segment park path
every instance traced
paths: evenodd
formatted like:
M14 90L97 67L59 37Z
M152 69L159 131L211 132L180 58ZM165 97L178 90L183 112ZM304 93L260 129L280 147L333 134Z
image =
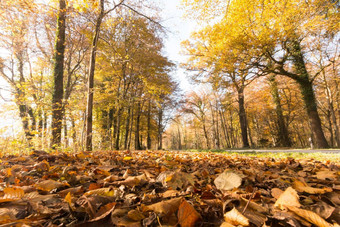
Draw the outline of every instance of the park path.
M279 152L288 153L334 153L339 153L340 155L340 149L227 149L224 151L231 152L250 153L254 152L267 153L281 153Z

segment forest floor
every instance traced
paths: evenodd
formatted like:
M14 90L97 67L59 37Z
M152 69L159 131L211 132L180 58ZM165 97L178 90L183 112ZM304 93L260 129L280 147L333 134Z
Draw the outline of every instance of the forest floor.
M252 149L252 152L234 151L226 153L166 151L105 151L70 153L48 153L41 151L35 151L27 155L10 155L1 157L0 179L0 226L180 226L340 226L340 163L337 154L303 154L294 158L289 156L293 151L278 153L266 153L262 155Z

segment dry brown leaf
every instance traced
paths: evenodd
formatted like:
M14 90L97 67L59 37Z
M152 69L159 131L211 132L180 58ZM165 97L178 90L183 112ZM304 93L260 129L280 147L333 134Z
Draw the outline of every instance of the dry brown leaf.
M287 206L300 207L301 205L299 201L299 197L297 193L293 188L289 187L281 194L277 200L274 205L274 207L277 207L282 210L286 208Z
M248 208L249 208L258 212L263 213L267 213L268 211L269 210L260 205L254 202L248 200L244 198L241 198L243 203L243 205L244 203L246 207L247 205L245 204L248 204Z
M78 186L80 187L70 188L66 189L58 192L58 193L61 197L65 197L68 193L70 193L74 195L78 195L83 193L84 190L82 186Z
M107 177L104 179L104 182L109 182L110 183L118 180L119 178L119 177L115 175L111 175Z
M113 188L108 187L106 188L101 188L88 191L85 194L84 192L84 196L94 195L98 195L114 197L117 193L116 190L111 189Z
M189 185L193 185L194 183L194 179L192 175L191 174L177 171L165 171L161 173L160 173L156 180L157 182L161 182L164 187L166 187L176 190L174 189L180 188L180 189L184 188Z
M136 221L140 221L146 217L143 214L137 210L133 209L135 210L130 210L127 215L131 220Z
M335 179L336 179L337 175L335 171L325 170L320 171L316 172L316 178L320 180Z
M54 180L46 180L35 184L36 189L44 191L50 191L54 189L62 188L63 187L68 186L68 184L59 182Z
M165 191L162 195L163 198L175 197L179 195L180 192L176 190L169 190Z
M227 222L223 222L220 226L221 227L235 227L235 225L233 225Z
M4 199L19 199L25 196L23 195L25 194L23 189L19 188L5 188L4 190L5 196L4 194Z
M278 199L283 192L281 189L277 188L273 188L272 190L271 188L271 195L276 199Z
M294 180L293 184L293 188L295 189L299 192L305 192L311 194L324 194L328 192L332 192L333 191L332 188L325 187L323 188L314 188L307 185L307 183L298 180Z
M16 220L15 214L16 216L16 214L13 209L4 208L0 208L0 223L5 223L11 221Z
M158 202L158 203L147 206L142 207L143 212L152 211L157 212L155 213L161 214L165 216L167 216L172 214L178 210L180 204L181 204L182 199L180 196L179 198L175 198L165 201Z
M146 178L145 174L142 174L138 176L131 176L127 177L124 181L119 182L119 184L129 186L131 187L143 184L147 182L147 178Z
M229 223L233 225L236 225L249 226L249 220L243 215L234 207L232 210L224 214L224 218L225 222Z
M178 221L181 226L191 227L195 226L195 225L201 218L200 214L195 210L193 206L189 204L186 200L183 200L179 207L178 214Z
M313 224L320 227L330 227L333 225L327 222L321 217L317 214L311 211L302 209L292 206L287 206L288 209Z
M217 177L214 181L214 183L219 190L222 190L226 191L231 190L240 186L242 182L242 177L238 174L232 171L225 171Z

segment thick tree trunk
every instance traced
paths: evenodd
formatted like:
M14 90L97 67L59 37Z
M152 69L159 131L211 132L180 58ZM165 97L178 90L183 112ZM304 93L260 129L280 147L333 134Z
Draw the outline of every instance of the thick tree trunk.
M244 93L243 88L240 88L237 90L238 94L239 114L239 117L241 132L243 146L244 148L248 148L249 147L247 127L247 122L246 113L244 105Z
M305 80L299 80L298 83L300 88L307 112L313 136L314 136L316 144L314 145L318 148L328 148L329 146L327 142L322 129L321 122L317 109L316 101L314 91L312 85L312 83L307 79Z
M291 140L290 141L288 130L285 123L283 112L281 104L281 100L278 89L277 82L274 75L271 75L269 78L270 88L271 86L271 92L274 104L275 104L275 109L277 118L278 134L278 146L289 147L293 146L292 145Z
M99 38L101 24L104 16L104 0L100 0L100 13L96 21L95 29L95 33L92 42L91 56L90 61L90 65L88 81L88 91L86 117L86 124L85 147L87 151L92 151L92 139L93 109L93 97L94 93L93 89L94 85L94 77L95 69L96 55L97 45Z
M65 46L66 14L66 4L65 0L59 0L59 7L57 23L57 29L55 49L54 67L53 78L54 82L52 98L52 133L51 148L55 149L61 146L61 136L63 116L63 94L64 90L63 85L64 58Z
M316 142L315 146L318 148L328 148L329 146L323 132L320 118L317 109L315 94L313 88L312 82L309 77L309 75L307 71L300 44L297 40L293 40L290 44L290 51L292 55L294 64L295 71L297 75L296 81L299 85L305 105L311 128L313 136L315 137L315 142Z
M337 123L336 114L334 109L334 105L333 96L328 84L328 82L326 78L325 72L323 72L323 77L325 84L325 91L327 100L329 115L329 127L330 127L332 146L333 144L333 129L332 125L334 125L334 127L335 135L334 135L337 147L340 147L340 142L339 127Z

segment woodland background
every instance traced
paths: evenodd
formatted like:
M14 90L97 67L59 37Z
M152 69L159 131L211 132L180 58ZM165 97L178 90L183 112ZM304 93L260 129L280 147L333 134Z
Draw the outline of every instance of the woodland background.
M247 147L310 147L309 137L316 148L340 147L339 32L339 1L316 0L312 1L287 0L283 1L251 1L247 0L227 1L204 1L184 0L182 5L187 11L188 17L202 24L202 29L192 34L191 39L182 42L182 53L189 58L178 66L164 54L163 43L167 30L162 24L162 11L151 1L123 0L119 1L102 0L98 1L65 0L43 1L0 1L0 75L10 85L0 88L9 90L13 103L4 104L0 114L3 122L12 111L19 116L21 123L14 134L8 134L9 128L18 126L1 127L0 151L30 148L41 149L58 148L66 150L173 149L217 149ZM192 83L201 85L192 92L182 93L173 72L179 67L185 68L192 77Z

